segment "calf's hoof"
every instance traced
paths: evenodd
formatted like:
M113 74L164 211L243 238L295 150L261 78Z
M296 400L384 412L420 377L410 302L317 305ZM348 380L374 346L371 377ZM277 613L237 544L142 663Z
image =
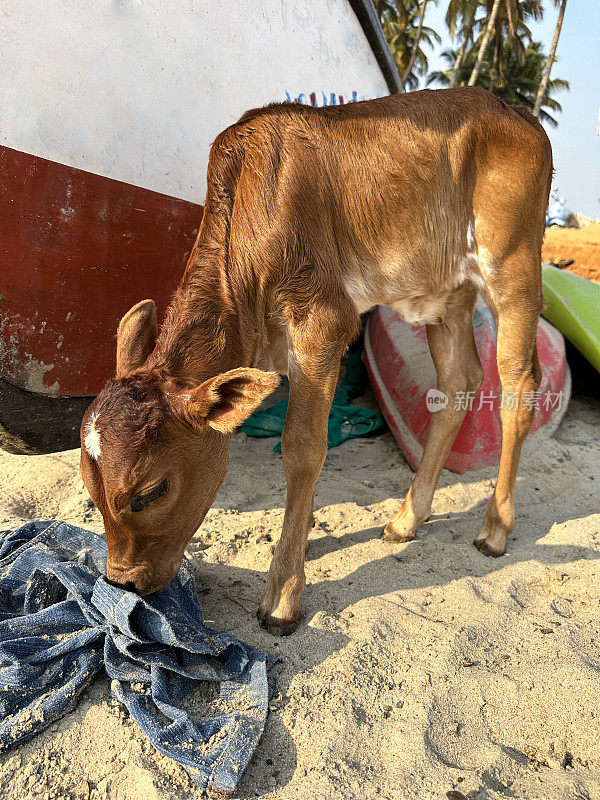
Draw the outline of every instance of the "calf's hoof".
M407 529L402 526L397 526L392 522L388 522L383 530L382 537L383 541L400 543L412 540L415 536L416 528Z
M262 628L266 630L271 634L275 636L287 636L293 633L298 626L300 619L292 620L287 620L272 616L269 612L264 612L259 609L257 613L257 617Z
M484 523L482 530L475 539L473 543L478 550L485 555L493 557L500 557L504 555L506 551L506 546L507 534L504 530L491 529Z
M388 542L395 542L400 543L410 541L415 538L416 532L421 522L414 519L412 515L399 516L386 524L383 531L382 539Z

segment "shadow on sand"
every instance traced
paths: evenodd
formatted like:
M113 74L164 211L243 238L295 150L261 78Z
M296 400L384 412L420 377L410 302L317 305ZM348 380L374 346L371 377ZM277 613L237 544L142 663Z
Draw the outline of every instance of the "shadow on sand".
M215 628L225 628L241 638L280 657L283 663L274 668L276 679L276 697L285 697L291 682L299 672L311 670L348 644L351 639L340 632L311 627L310 622L319 611L338 617L349 607L363 600L401 591L444 586L461 578L481 578L521 562L551 565L573 561L599 559L600 548L539 543L554 525L589 516L597 511L592 500L579 502L570 498L560 502L534 504L517 503L517 526L504 557L495 559L484 556L471 544L485 515L485 503L478 502L468 511L433 515L419 530L415 539L407 544L388 544L380 541L382 522L375 511L376 525L336 537L329 530L326 510L316 511L317 522L309 538L308 564L317 564L324 556L373 542L382 556L364 563L342 578L330 579L325 572L321 579L310 578L301 600L303 617L296 632L287 638L275 638L261 630L254 616L266 579L265 571L202 561L192 552L205 615ZM291 779L297 767L296 749L293 739L280 714L270 714L264 738L239 789L240 797L258 796L285 786ZM525 477L519 481L518 496L535 496L535 478ZM389 498L389 494L372 488L370 503L363 506L368 514L370 504ZM350 491L337 498L338 502L356 502L355 494ZM408 487L412 474L400 479ZM309 645L318 636L318 647ZM457 558L462 570L456 571Z

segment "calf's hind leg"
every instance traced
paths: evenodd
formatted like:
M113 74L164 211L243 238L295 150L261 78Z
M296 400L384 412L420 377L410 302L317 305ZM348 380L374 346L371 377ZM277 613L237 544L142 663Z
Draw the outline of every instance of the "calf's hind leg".
M437 371L437 388L448 396L446 408L431 413L429 429L422 458L408 493L397 515L385 526L383 537L386 541L407 541L413 538L417 527L429 517L434 493L441 472L453 442L466 414L466 404L459 402L458 393L477 392L483 379L483 372L475 344L473 330L473 313L477 292L472 283L466 283L457 289L449 299L444 323L427 326L427 334L431 355Z
M502 434L502 446L498 477L494 493L488 505L482 529L474 541L475 546L486 555L502 556L505 552L507 538L514 528L515 523L514 502L514 491L522 446L532 424L535 412L535 393L541 381L541 373L537 353L536 336L540 306L541 290L535 286L539 280L539 267L532 263L532 273L537 275L537 281L533 278L531 284L532 291L528 298L527 293L515 293L515 297L505 296L496 303L498 323L497 359L503 398L500 411ZM519 266L524 270L522 261Z

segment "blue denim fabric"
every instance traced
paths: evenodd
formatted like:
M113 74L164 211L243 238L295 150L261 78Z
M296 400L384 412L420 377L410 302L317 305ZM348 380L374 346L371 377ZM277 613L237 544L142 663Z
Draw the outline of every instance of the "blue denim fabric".
M180 763L199 787L225 794L232 794L258 743L268 714L267 656L229 635L205 627L191 571L184 559L179 575L165 589L144 598L107 584L102 578L107 558L105 538L60 521L29 523L16 530L0 533L0 752L27 741L75 707L83 690L103 666L112 680L111 693L122 702L158 751ZM213 700L190 706L191 700L209 689Z

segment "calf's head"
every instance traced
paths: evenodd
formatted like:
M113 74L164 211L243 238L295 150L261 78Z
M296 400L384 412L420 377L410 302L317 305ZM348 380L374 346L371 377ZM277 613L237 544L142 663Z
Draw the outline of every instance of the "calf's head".
M155 307L153 301L142 301L121 320L117 336L117 366L115 379L108 382L86 412L81 426L81 473L91 498L102 513L108 545L107 579L145 595L165 587L177 573L185 547L205 517L227 472L229 436L277 385L279 379L276 374L248 368L230 370L190 387L144 364L155 346L157 332Z

